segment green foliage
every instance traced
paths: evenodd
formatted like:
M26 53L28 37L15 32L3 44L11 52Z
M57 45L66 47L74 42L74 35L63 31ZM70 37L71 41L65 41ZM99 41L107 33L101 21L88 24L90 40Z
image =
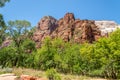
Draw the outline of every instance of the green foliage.
M17 54L17 50L14 48L10 46L8 47L2 48L0 51L0 63L2 66L3 67L12 67L16 66L17 67L21 67L19 66L24 67L28 65L26 65L27 61L27 60L29 56L29 55L25 53Z
M6 32L5 32L7 27L4 21L3 16L4 15L0 14L0 48L2 43L5 39L6 37ZM0 8L4 6L6 2L9 2L11 0L0 0Z
M68 73L68 72L76 74L78 74L82 71L80 71L81 68L79 67L81 63L81 57L79 51L80 45L75 44L71 45L70 43L66 43L60 39L56 39L52 40L50 38L46 38L44 42L44 44L43 44L41 49L38 49L37 54L35 56L35 62L37 63L36 66L40 66L40 69L45 70L52 68L54 68L61 72ZM77 69L79 70L76 70Z
M30 30L31 25L29 21L23 20L9 21L7 27L6 25L3 18L2 14L0 14L0 66L5 67L22 67L39 69L43 70L47 70L46 73L46 74L49 79L50 80L62 80L57 72L58 71L59 72L73 74L81 75L85 75L101 77L113 79L120 79L120 29L117 30L111 34L110 34L108 38L102 38L97 41L93 44L85 43L80 45L80 44L71 43L69 42L65 42L62 40L58 38L56 39L52 39L49 37L46 38L42 44L42 47L38 49L35 48L35 42L31 40L33 34L35 30L35 28L33 28ZM8 32L9 33L9 37L11 41L12 41L10 45L5 47L2 47L2 44L8 36ZM0 0L0 8L4 6L6 2L8 2L11 0ZM7 33L6 31L7 29Z
M66 73L84 75L94 76L108 78L115 79L119 79L120 77L120 45L120 31L118 28L118 30L114 32L107 38L102 38L93 44L86 43L84 44L77 44L68 42L64 42L63 40L58 38L56 39L52 39L49 37L46 38L42 44L42 47L36 50L35 45L35 43L29 38L27 34L30 31L26 32L22 31L20 35L18 36L15 35L17 33L18 35L19 30L14 32L14 29L13 32L14 35L12 35L11 36L13 40L13 43L7 47L1 48L0 51L0 64L4 67L11 67L15 66L19 67L19 66L23 67L39 69L43 70L47 70L47 74L49 79L54 80L60 80L60 79L57 74L56 70L59 72ZM19 47L15 41L16 39L19 40L20 40ZM23 34L26 34L27 39L23 37Z
M6 48L2 48L0 51L0 64L4 67L8 67L6 66L11 67L12 67L12 64L13 66L15 59L14 61L15 57L16 54L14 54L15 50L14 48L10 47L4 47Z
M24 21L20 20L15 20L17 21L9 21L8 24L8 29L11 37L15 45L13 46L17 47L17 50L19 54L23 52L20 50L22 50L21 46L25 40L27 38L28 34L27 32L29 27L31 26L30 22L23 20Z
M5 32L7 27L6 26L6 25L3 18L2 14L0 14L0 47L2 43L5 39L6 35L6 33Z
M55 69L51 68L52 69L48 69L46 72L46 74L49 80L61 80L61 77L60 76Z
M93 76L96 76L109 78L113 78L115 79L120 78L119 76L120 72L120 62L119 57L120 49L119 44L118 46L120 40L118 36L119 36L120 30L116 30L118 31L112 33L109 38L102 38L98 40L98 41L93 44L90 44L86 43L81 45L73 43L65 42L60 39L56 39L52 40L50 38L46 38L43 45L42 44L42 48L38 49L38 50L35 56L35 63L37 68L39 69L46 70L51 68L55 68L57 71L65 73L77 74ZM117 36L117 42L115 37L115 36ZM113 37L111 36L114 35Z
M11 1L9 0L0 0L0 7L2 7L6 4L4 3Z
M30 39L28 35L29 31L28 33L28 28L26 28L30 26L30 23L29 22L24 20L24 21L17 20L15 21L9 21L8 28L9 28L10 38L11 42L10 42L9 46L1 48L0 51L0 65L2 65L4 67L14 67L12 66L21 67L19 66L24 67L28 67L28 66L30 67L34 65L32 64L28 64L33 61L30 59L34 59L34 57L30 57L34 54L30 54L36 50L35 46L35 42Z
M31 52L36 50L35 46L35 42L28 38L24 40L22 44L23 51L26 53L31 53Z

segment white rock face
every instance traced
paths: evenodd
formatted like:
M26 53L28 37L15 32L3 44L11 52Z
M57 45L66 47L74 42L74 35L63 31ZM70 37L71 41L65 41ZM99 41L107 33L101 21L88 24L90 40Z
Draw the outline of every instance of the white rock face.
M103 36L114 31L118 28L120 28L120 24L119 26L116 22L112 21L95 21L95 23L101 31L101 35Z

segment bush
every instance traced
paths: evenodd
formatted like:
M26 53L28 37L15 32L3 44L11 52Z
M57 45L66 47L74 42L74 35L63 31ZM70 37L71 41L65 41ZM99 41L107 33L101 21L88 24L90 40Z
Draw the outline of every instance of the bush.
M4 67L8 67L19 66L23 67L39 69L43 70L47 70L47 74L49 79L55 80L59 80L59 77L56 71L56 70L63 73L77 74L82 75L86 75L93 76L110 78L114 79L118 79L120 78L119 74L120 76L120 30L118 30L114 32L107 38L102 38L100 39L96 42L92 44L87 43L83 44L82 45L68 42L64 42L64 41L60 39L56 39L46 38L43 43L41 48L37 49L37 51L35 51L34 42L28 39L22 43L20 47L19 47L21 52L20 54L16 53L18 52L18 49L14 46L10 46L0 49L0 64ZM25 51L27 51L32 50L33 48L33 52L31 53Z
M46 72L46 74L49 80L61 80L61 77L60 76L55 69L51 68L52 69L48 69Z
M14 66L15 58L16 58L15 49L11 47L7 47L0 49L0 63L2 67L10 67Z

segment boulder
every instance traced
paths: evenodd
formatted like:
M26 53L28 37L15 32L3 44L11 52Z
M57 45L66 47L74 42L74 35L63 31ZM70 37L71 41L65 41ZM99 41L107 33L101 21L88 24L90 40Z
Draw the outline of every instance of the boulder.
M21 75L20 78L20 80L48 80L44 78L39 78L27 75Z
M21 75L20 78L20 80L37 80L37 78L27 75Z

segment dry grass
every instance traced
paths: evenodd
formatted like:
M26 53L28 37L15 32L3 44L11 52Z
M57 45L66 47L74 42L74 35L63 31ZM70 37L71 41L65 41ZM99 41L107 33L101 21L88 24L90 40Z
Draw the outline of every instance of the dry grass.
M100 78L96 78L94 77L95 78L85 76L75 75L70 75L66 74L68 75L61 74L62 80L107 80L105 79Z
M36 77L46 77L45 74L45 72L33 69L29 69L21 68L14 68L13 71L14 74L18 76L23 75L28 75Z
M42 78L46 78L46 76L45 72L37 70L31 69L19 68L15 68L12 70L14 71L12 72L18 76L23 75L21 74L28 75L41 78L42 76ZM97 78L93 78L85 76L72 75L66 74L68 75L62 74L60 74L60 75L62 79L63 80L105 80L107 79Z

